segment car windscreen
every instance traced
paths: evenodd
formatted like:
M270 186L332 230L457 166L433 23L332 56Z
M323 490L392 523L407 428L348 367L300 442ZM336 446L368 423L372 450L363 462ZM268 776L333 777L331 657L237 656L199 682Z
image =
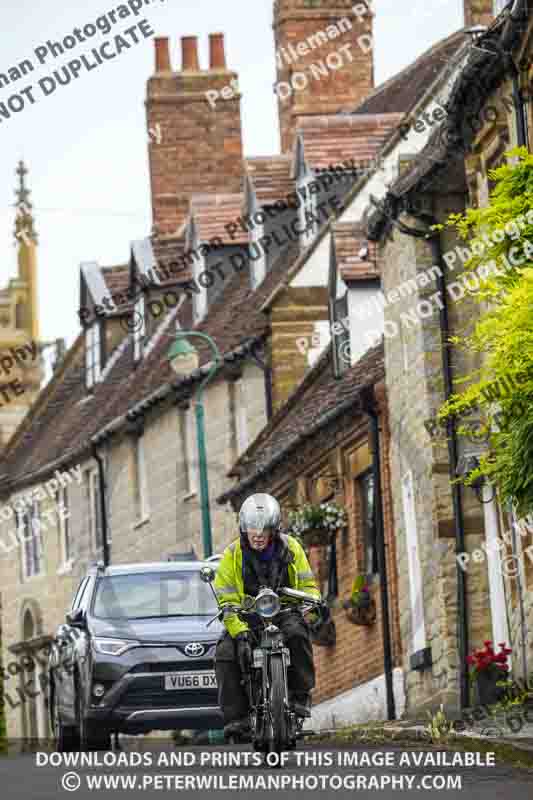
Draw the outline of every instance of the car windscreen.
M134 619L200 615L214 616L218 609L210 587L200 579L199 571L182 571L181 572L143 573L107 576L99 581L92 612L95 617L107 619Z

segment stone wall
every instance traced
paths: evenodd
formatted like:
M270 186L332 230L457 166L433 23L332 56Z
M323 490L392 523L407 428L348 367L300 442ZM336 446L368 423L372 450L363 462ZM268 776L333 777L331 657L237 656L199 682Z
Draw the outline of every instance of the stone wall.
M315 322L328 320L328 304L327 287L292 287L286 289L274 303L271 310L271 319L272 335L270 340L271 354L273 406L275 411L281 407L309 369L308 353L307 349L315 333ZM300 349L297 343L301 337L304 346Z
M438 294L437 271L433 270L433 254L427 242L404 235L395 230L390 241L380 250L384 294L413 281L410 295L407 291L385 309L385 344L387 384L390 412L392 485L399 488L393 495L395 525L397 530L400 621L407 685L407 702L409 714L444 703L450 709L458 704L457 602L457 568L455 560L455 532L447 441L444 435L430 436L424 423L433 420L444 399L444 381L439 310L442 299ZM487 570L476 571L466 577L469 633L472 646L479 646L490 634ZM421 565L422 598L413 601L410 575L402 482L410 472L412 479L417 538ZM478 548L484 536L483 510L473 491L462 487L461 494L464 516L467 550ZM413 602L420 602L425 617L416 624L425 626L426 646L431 649L432 667L414 671L409 661L414 647ZM479 312L473 300L467 298L456 303L447 291L450 335L465 334ZM431 210L439 221L444 221L450 213L461 209L461 195L441 195ZM452 374L455 380L477 366L475 360L460 349L451 347ZM441 236L442 251L446 252L457 243L447 229ZM448 284L459 280L464 267L460 261L456 269L447 276ZM459 437L459 458L473 445ZM406 219L410 227L421 226L416 219ZM455 391L461 391L460 385L454 384Z

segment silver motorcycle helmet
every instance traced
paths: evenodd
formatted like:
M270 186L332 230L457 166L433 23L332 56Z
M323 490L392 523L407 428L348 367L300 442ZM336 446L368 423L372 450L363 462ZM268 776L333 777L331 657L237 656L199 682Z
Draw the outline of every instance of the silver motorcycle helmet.
M269 527L275 535L279 530L281 525L281 510L278 501L271 495L264 493L256 493L247 498L241 507L239 515L239 524L241 534L247 534L250 529L255 530L262 530Z

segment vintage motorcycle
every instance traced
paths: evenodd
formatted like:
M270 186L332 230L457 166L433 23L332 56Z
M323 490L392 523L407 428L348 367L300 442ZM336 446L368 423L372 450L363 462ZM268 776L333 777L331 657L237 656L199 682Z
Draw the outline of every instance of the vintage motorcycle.
M297 715L289 703L288 694L287 669L290 664L290 651L285 645L282 632L273 622L273 618L297 610L303 615L311 611L316 612L316 625L322 624L329 617L329 610L322 600L318 600L304 592L288 588L281 588L279 594L268 588L263 588L255 598L247 597L243 606L226 605L221 608L215 593L220 612L208 622L207 626L229 614L235 613L243 620L254 618L262 622L258 643L253 650L253 659L250 673L243 678L249 702L250 726L254 749L265 754L295 749L297 739L312 735L313 731L303 731L304 718ZM211 585L216 575L211 567L204 567L201 571L201 580ZM293 601L285 608L281 608L280 594Z

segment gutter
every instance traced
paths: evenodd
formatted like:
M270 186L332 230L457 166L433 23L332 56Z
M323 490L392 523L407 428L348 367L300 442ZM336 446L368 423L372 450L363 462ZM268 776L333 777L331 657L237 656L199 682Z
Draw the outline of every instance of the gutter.
M496 40L494 29L488 31L473 45L486 54L472 63L467 63L452 91L446 106L448 118L441 124L439 142L445 133L446 146L443 150L440 161L430 160L424 173L419 176L414 184L402 189L401 186L409 176L409 171L399 177L378 204L373 202L377 210L373 212L367 225L369 239L378 240L386 226L387 221L398 215L401 197L417 189L422 182L444 167L448 165L448 159L457 157L457 142L466 142L474 136L463 137L461 133L461 125L463 121L463 109L467 96L476 100L474 107L478 113L490 91L494 91L505 78L505 71L510 69L514 84L516 67L508 49L515 46L523 31L523 24L529 12L528 0L515 0L513 7L507 14L507 18L500 21L501 32L497 40L497 49L490 50L480 47L484 43L490 44ZM524 138L524 118L522 110L517 121L519 137ZM413 168L420 164L422 156L427 152L429 141L413 161ZM515 104L519 94L515 96Z

